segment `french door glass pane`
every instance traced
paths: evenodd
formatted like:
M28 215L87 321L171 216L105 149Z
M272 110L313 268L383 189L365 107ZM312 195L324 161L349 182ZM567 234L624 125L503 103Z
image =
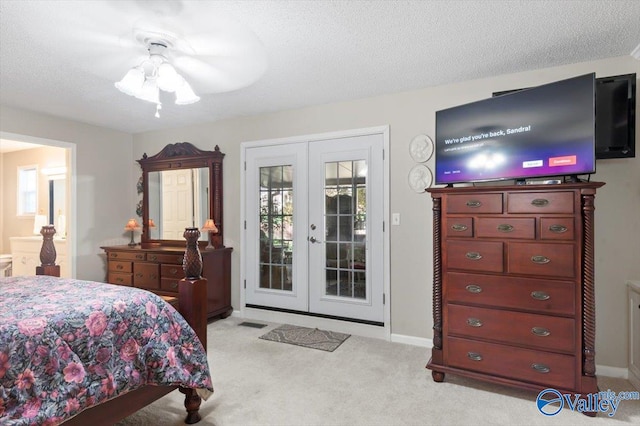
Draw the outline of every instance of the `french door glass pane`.
M293 257L293 184L292 180L294 168L290 165L281 165L260 168L260 275L259 288L287 291L292 291L292 278L291 269Z
M326 272L325 295L345 298L366 299L366 217L367 205L366 190L367 168L364 160L325 163L325 182L324 186L325 198L325 233Z

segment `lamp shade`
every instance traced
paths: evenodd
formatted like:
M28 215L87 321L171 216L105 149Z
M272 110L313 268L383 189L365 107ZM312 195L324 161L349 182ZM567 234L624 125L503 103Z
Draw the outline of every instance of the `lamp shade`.
M214 219L207 219L205 223L202 228L202 231L206 231L212 233L217 233L218 231L218 229L215 224L213 220Z
M140 67L136 67L129 70L122 80L116 83L115 82L115 87L124 93L131 96L139 96L140 93L145 80L145 75L144 70Z
M176 98L175 103L179 105L185 105L194 103L199 101L201 99L193 91L191 87L188 82L183 79L182 84L177 87L175 91Z
M136 220L132 218L133 219L129 219L129 220L125 226L125 230L131 231L135 230L140 229L140 226Z

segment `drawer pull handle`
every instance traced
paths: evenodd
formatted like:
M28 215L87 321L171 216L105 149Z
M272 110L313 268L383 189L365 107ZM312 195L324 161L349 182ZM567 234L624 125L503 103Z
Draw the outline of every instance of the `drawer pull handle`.
M501 224L497 226L498 231L506 233L511 232L514 230L514 226L507 224Z
M136 259L141 260L145 259L144 258L144 255L138 254L137 256L136 254Z
M152 255L151 258L152 261L156 261L157 260L157 256L156 255Z
M481 320L476 318L468 318L467 321L466 321L469 326L474 327L481 327L483 324Z
M481 354L474 352L468 352L467 355L468 358L474 361L480 361L483 359Z
M546 264L550 262L551 261L548 257L540 255L536 255L531 257L531 261L534 263L539 264Z
M569 229L565 226L557 224L554 224L549 226L549 231L559 234L566 232Z
M531 297L537 300L543 301L546 300L550 299L550 295L543 291L534 291L531 293Z
M178 282L173 282L171 286L171 288L175 289L176 288L178 287Z
M531 204L536 207L544 207L548 205L549 205L549 200L545 199L535 199L531 201Z
M116 269L121 270L123 269L123 265L119 264L117 266L116 264Z
M118 254L116 253L111 253L111 257L113 258L117 258L118 256Z
M466 205L471 208L476 208L481 206L482 204L482 202L477 200L470 200L466 202Z
M149 277L153 280L155 280L157 277L157 275L153 274Z
M452 230L458 232L462 232L467 230L468 228L466 225L462 224L453 224L451 227Z
M467 252L465 256L469 259L472 260L478 260L482 259L482 255L478 252Z
M142 278L143 276L143 274L141 273L137 273L136 276L138 278Z
M533 327L531 330L532 334L537 335L535 336L545 337L550 335L551 333L549 330L543 327Z
M543 364L542 364L535 363L531 365L531 368L535 371L539 373L543 373L544 374L549 373L551 369L547 366Z
M122 283L125 281L121 278L117 278L116 280L118 283Z
M465 288L468 292L476 294L482 292L482 288L480 286L472 284L468 285Z
M170 271L171 274L174 275L178 272L178 269L176 268L172 268Z

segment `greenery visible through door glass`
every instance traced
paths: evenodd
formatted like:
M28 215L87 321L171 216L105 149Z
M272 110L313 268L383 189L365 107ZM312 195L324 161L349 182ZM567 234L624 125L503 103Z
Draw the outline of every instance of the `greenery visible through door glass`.
M279 165L260 168L260 217L260 288L265 288L288 291L292 291L293 236L293 167L289 165Z
M366 299L366 256L367 194L367 166L364 160L325 163L325 230L326 276L325 295L356 299Z

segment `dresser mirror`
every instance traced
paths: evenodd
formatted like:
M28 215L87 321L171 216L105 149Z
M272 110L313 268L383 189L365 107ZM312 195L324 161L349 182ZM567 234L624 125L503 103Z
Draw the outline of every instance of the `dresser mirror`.
M143 222L142 245L147 247L161 245L184 245L183 231L188 227L201 228L207 219L213 219L219 231L213 235L203 231L200 239L203 245L207 245L209 237L216 248L223 246L222 199L222 161L224 157L217 145L214 151L202 151L186 141L168 145L156 155L149 157L145 153L142 159L138 160L142 168L143 202Z

